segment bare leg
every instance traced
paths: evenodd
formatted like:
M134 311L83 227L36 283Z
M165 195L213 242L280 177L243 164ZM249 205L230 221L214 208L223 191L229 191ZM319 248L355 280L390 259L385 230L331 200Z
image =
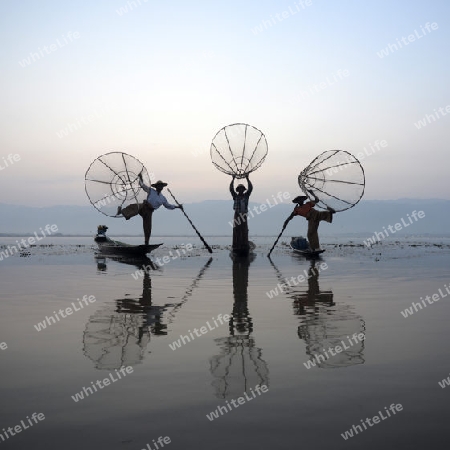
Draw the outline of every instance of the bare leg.
M143 220L143 229L144 233L145 245L149 245L150 235L151 237L152 225L152 215L154 210L145 202L140 212L138 213L142 216Z

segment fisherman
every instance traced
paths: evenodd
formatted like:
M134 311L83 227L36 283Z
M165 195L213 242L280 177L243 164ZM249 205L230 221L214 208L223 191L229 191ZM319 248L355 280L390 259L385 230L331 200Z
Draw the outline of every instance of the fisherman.
M320 247L318 233L318 228L321 221L326 221L332 224L333 216L335 211L332 207L327 207L327 211L317 211L314 207L319 201L319 200L312 190L307 191L314 197L314 201L303 202L309 198L306 196L297 196L292 202L297 204L293 211L292 216L299 215L305 217L308 222L308 227L307 236L309 243L310 249L312 252L321 250Z
M139 204L132 204L122 209L119 205L117 212L117 215L123 215L128 220L138 214L143 218L143 226L145 241L145 245L149 245L152 228L152 213L162 205L166 208L172 210L178 208L183 210L182 204L176 205L169 204L165 196L160 192L168 185L159 179L156 183L151 184L152 188L144 184L142 178L141 172L139 175L139 184L144 191L148 193L147 199ZM153 186L156 189L152 189Z
M243 184L239 184L235 189L234 187L235 175L233 175L230 185L230 192L234 201L233 207L234 211L233 232L233 252L243 256L248 255L250 248L248 237L248 222L247 224L248 206L249 198L253 190L253 186L249 179L248 173L246 174L246 178L248 185L248 190Z

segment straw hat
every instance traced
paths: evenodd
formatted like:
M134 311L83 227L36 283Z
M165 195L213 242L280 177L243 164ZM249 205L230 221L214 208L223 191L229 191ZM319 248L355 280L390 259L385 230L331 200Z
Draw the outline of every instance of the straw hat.
M164 181L158 180L158 181L150 185L153 187L157 187L160 186L164 187L167 186L167 183L162 182Z
M293 203L302 204L303 204L303 202L307 199L309 198L306 196L298 196L296 197L292 200Z

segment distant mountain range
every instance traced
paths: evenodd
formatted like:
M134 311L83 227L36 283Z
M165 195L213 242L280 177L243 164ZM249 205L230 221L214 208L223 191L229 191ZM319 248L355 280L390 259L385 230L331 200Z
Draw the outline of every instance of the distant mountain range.
M356 207L341 213L337 213L332 224L324 223L319 228L321 235L355 234L366 234L370 237L375 232L388 234L392 236L403 234L429 234L450 235L450 200L436 200L401 199L389 201L361 201ZM142 221L140 217L135 217L127 221L123 218L111 218L103 215L91 206L70 206L33 207L5 204L0 204L0 235L31 235L47 225L57 224L58 233L65 235L94 235L98 224L103 224L109 226L109 236L142 235ZM231 235L233 216L232 201L220 200L210 200L197 203L185 204L185 210L202 235ZM266 204L265 209L256 203L250 203L249 208L250 212L249 223L250 235L263 235L276 236L281 230L283 223L293 209L293 203ZM153 235L193 235L196 234L180 210L169 211L161 207L153 216ZM286 235L306 235L307 224L303 218L295 217L287 227ZM413 217L413 211L423 211L425 216L421 218Z

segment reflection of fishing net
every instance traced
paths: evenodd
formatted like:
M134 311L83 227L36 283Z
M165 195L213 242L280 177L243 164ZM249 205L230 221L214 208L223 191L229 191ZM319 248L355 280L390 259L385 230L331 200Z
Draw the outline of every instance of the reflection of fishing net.
M365 333L365 324L362 318L354 313L352 307L337 303L332 309L327 305L323 305L315 303L306 313L302 318L302 323L299 328L299 337L305 340L306 344L306 352L312 361L320 368L338 368L361 364L365 363L364 356L364 341L357 338L352 338L354 334ZM329 348L334 349L339 346L342 349L340 353L334 350L334 355L328 351Z
M243 178L248 174L259 168L263 163L268 152L268 147L266 139L263 133L254 127L246 124L239 123L226 126L217 132L212 141L210 151L212 162L217 169L229 175L234 175L238 178Z
M150 340L150 333L141 315L120 313L115 311L114 305L110 304L98 311L89 318L83 337L84 349L83 347L84 354L96 364L96 368L105 370L118 369L122 366L132 366L141 362L144 356L145 350Z
M215 339L220 348L220 355L214 356L210 359L210 369L211 373L215 378L212 384L216 392L216 397L221 398L235 398L242 396L243 392L250 392L250 388L254 389L257 384L269 386L269 371L266 363L262 358L261 349L255 346L255 342L253 337L241 335Z
M85 175L85 187L86 193L90 201L96 209L107 216L116 217L117 213L117 208L125 203L139 203L146 199L147 195L140 186L138 176L142 171L143 181L148 187L151 183L146 169L141 162L132 156L121 152L113 152L102 155L92 162Z
M325 208L330 207L337 211L343 211L356 205L363 196L365 184L365 177L363 168L360 163L351 153L341 150L331 150L322 153L311 162L300 174L298 178L299 185L303 192L312 199L311 194L307 191L312 190L319 200L318 206Z

